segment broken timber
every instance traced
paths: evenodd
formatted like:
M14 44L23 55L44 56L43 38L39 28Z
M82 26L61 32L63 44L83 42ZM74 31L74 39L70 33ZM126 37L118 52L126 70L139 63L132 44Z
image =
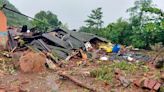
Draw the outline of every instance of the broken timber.
M85 84L80 81L69 75L66 75L68 74L61 72L63 73L59 73L57 74L73 82L79 86L87 89L92 92L98 92L96 89L89 86Z

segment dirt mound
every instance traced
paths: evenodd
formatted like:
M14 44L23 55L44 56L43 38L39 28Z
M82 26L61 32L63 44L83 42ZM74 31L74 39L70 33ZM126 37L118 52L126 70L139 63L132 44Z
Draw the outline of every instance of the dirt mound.
M36 53L31 51L29 51L22 56L21 57L19 61L20 65L21 72L22 71L26 73L28 73L31 72L29 73L34 72L42 72L47 68L45 66L46 56L40 53Z

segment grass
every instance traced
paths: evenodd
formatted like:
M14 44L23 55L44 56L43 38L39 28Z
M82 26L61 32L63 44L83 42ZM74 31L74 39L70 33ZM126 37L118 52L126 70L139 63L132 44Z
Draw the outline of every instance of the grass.
M0 70L10 74L12 74L16 72L16 69L15 69L13 64L11 63L15 60L11 58L7 58L3 56L4 55L2 54L6 52L0 52L0 59L1 57L0 64Z
M14 74L16 71L16 70L13 65L8 65L8 63L7 63L3 61L3 62L0 63L0 70L1 70L5 72L10 74Z
M115 75L114 73L114 69L118 69L117 68L123 71L127 74L134 74L138 71L147 72L149 71L149 68L148 67L144 65L145 64L141 62L139 63L133 63L135 64L124 61L121 61L123 62L115 62L109 65L103 65L96 69L92 71L91 72L91 76L95 77L99 80L102 80L106 82L112 82Z

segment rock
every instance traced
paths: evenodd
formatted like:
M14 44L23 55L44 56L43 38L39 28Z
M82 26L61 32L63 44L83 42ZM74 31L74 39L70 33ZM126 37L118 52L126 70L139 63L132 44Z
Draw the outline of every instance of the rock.
M158 68L162 68L164 65L164 59L158 59L160 60L156 61L155 67Z
M120 76L119 79L121 83L124 87L128 87L129 86L131 82L129 80L122 76Z
M25 55L21 56L20 60L19 60L21 72L22 71L25 73L38 72L36 73L41 72L45 71L46 67L45 68L46 56L40 53L36 53L31 51L27 51L29 52L25 53Z
M117 69L114 69L115 74L117 75L121 75L122 73L122 72L119 68L115 68Z

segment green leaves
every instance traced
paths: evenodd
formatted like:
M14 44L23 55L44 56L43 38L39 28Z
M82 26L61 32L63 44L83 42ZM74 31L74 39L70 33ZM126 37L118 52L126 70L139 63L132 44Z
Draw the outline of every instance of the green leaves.
M39 20L33 20L32 22L33 26L37 27L40 31L45 32L49 30L47 29L52 29L56 27L58 27L62 25L61 21L58 20L57 15L56 15L49 11L41 11L35 15L35 18Z
M86 22L87 27L94 28L98 29L97 30L102 28L103 21L102 20L103 14L102 16L103 12L101 11L102 9L103 8L98 8L94 10L92 10L92 12L88 17L88 19L83 22Z
M4 12L7 18L8 22L7 21L9 27L10 26L18 26L19 27L23 25L27 25L30 26L30 23L27 17L14 13L5 9L3 9ZM7 0L0 0L0 8L3 4L7 4L7 6L5 7L7 7L14 10L19 12L19 10Z
M103 66L96 68L98 69L93 69L95 70L91 71L91 76L96 78L100 80L102 80L106 82L112 82L114 77L115 77L115 70L118 69L127 74L126 76L137 73L139 71L144 72L148 72L149 70L150 69L146 66L145 65L145 64L141 62L139 63L130 63L126 61L122 61L118 62L113 62L112 64L106 65L101 65Z

